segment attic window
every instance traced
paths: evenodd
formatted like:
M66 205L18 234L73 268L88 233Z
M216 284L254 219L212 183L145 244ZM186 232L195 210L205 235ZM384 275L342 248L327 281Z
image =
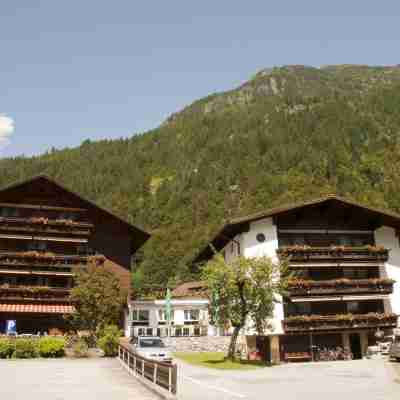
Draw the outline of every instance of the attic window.
M265 242L266 238L264 234L262 233L258 233L256 236L257 241L260 243L261 243Z

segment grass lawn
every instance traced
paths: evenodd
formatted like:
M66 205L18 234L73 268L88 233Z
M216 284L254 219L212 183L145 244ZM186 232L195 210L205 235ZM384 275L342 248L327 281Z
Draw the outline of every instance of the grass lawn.
M225 353L217 352L178 352L173 354L175 357L191 364L211 368L225 370L230 370L237 369L246 370L266 367L265 363L258 361L233 361L225 359Z

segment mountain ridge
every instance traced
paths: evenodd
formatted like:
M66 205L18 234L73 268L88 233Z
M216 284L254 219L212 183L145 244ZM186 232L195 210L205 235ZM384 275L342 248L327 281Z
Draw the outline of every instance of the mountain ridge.
M139 135L117 140L85 141L77 148L50 151L40 156L0 159L0 186L41 174L45 174L132 222L143 226L154 234L141 253L136 267L146 282L163 284L193 277L190 260L226 219L259 211L278 205L333 193L382 208L400 212L400 181L397 175L400 168L400 116L397 110L400 103L400 68L342 65L319 68L303 66L286 66L259 71L248 81L229 91L214 94L198 100L168 118L160 127Z

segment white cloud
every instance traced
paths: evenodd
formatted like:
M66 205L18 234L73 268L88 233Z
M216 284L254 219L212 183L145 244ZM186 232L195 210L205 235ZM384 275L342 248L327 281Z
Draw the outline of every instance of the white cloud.
M11 135L13 134L15 129L14 120L11 118L3 114L0 114L0 150L9 144Z

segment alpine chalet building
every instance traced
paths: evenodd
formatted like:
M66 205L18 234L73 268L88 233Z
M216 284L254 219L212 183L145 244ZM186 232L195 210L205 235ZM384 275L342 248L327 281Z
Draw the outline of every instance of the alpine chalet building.
M63 316L75 310L69 300L70 289L74 286L74 269L84 268L91 262L112 271L119 277L122 288L129 290L131 259L134 254L149 239L149 234L67 189L46 176L39 176L24 182L10 186L0 191L0 334L5 332L7 321L16 321L16 329L18 333L43 333L56 334L63 333L67 328Z
M288 259L292 276L289 288L289 295L276 305L271 323L272 329L265 333L266 342L255 336L251 326L247 326L244 333L249 338L253 335L253 345L260 352L266 352L272 362L299 360L314 360L318 355L318 349L334 349L339 347L350 351L355 359L364 356L369 345L375 344L378 337L390 334L397 325L397 317L400 313L400 215L372 208L331 195L311 201L271 210L231 221L223 227L208 246L201 251L194 262L199 263L209 260L213 255L212 247L223 254L227 262L240 255L250 257L267 256L276 261L280 258Z

